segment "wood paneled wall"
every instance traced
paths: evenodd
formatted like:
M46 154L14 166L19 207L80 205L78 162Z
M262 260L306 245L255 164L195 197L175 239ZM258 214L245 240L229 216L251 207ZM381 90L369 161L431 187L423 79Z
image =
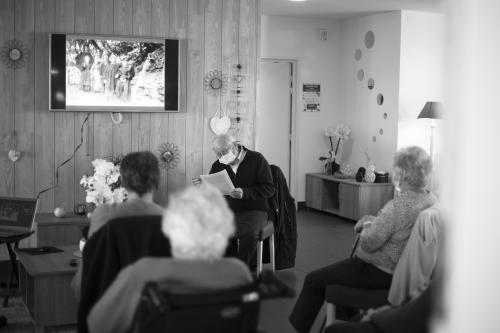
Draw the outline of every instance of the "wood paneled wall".
M253 134L260 17L259 0L0 0L0 48L6 41L16 38L31 49L31 59L25 68L14 70L0 64L0 195L27 197L34 197L42 190L55 185L57 166L70 156L83 136L83 144L71 161L59 169L59 181L56 188L41 195L39 210L43 212L51 211L57 206L62 206L71 211L75 203L84 202L85 194L79 183L82 175L92 171L91 161L96 158L113 156L139 150L156 150L161 142L171 142L179 146L182 159L176 168L167 172L163 170L160 187L154 197L157 202L165 204L169 194L190 184L191 178L208 171L215 157L209 147L213 134L209 128L209 121L220 104L237 99L231 92L222 98L209 95L204 91L203 80L205 73L217 69L229 74L237 63L242 64L243 86L241 102L242 123L239 139L245 144L253 148ZM48 108L49 50L49 32L70 33L170 37L187 39L187 55L181 62L187 74L182 91L180 113L123 113L123 123L113 125L109 113L65 112L50 112ZM14 164L6 156L10 148L22 151L22 157ZM81 132L82 124L88 115L88 121Z

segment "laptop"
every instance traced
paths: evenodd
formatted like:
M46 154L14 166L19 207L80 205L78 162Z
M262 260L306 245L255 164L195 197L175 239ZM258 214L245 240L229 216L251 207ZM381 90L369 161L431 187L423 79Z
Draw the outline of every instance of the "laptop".
M37 208L38 200L35 198L2 197L1 197L0 198L0 237L10 237L19 235L29 233L33 230L35 216Z

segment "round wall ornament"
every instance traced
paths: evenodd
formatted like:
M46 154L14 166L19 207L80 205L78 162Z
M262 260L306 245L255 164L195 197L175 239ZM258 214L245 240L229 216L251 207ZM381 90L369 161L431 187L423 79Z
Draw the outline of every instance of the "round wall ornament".
M175 144L167 142L168 143L163 143L158 146L157 152L157 156L159 161L160 167L169 170L175 168L179 162L180 158L180 152L179 148Z
M12 39L5 42L0 50L0 57L3 64L9 68L16 69L22 68L29 62L30 56L30 49L21 41L16 39Z
M213 70L206 74L204 78L204 87L206 91L210 94L214 96L218 96L227 92L228 83L228 79L227 75L225 75L219 70Z

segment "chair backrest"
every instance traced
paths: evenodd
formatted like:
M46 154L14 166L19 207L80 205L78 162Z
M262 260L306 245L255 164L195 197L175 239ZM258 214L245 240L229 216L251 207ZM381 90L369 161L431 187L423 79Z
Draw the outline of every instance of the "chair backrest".
M439 242L439 232L441 221L441 216L439 207L435 205L426 209L420 213L414 225L406 246L397 264L393 273L393 277L388 297L389 302L393 305L401 305L410 299L414 298L426 288L431 278L438 258Z
M162 216L150 216L136 216L115 218L108 222L89 238L83 252L83 263L81 289L81 296L78 313L78 333L84 333L88 331L86 319L88 314L94 305L108 288L122 269L143 257L171 257L170 242L164 235L161 229Z
M149 332L169 332L196 333L203 332L234 333L256 333L257 329L260 303L260 296L254 283L244 286L222 291L192 294L176 294L168 290L168 286L153 282L149 282L144 286L139 306L136 312L134 323L134 332L144 333Z

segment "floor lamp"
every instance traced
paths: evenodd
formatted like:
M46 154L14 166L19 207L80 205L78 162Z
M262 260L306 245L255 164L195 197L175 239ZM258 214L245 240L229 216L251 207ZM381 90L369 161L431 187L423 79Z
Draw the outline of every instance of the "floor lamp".
M431 119L430 129L431 127L430 148L430 155L432 163L434 164L434 135L435 119L442 119L442 108L440 102L433 101L429 101L425 103L425 104L422 110L416 119L425 118ZM430 190L432 190L432 180L433 178L431 174L430 185Z

